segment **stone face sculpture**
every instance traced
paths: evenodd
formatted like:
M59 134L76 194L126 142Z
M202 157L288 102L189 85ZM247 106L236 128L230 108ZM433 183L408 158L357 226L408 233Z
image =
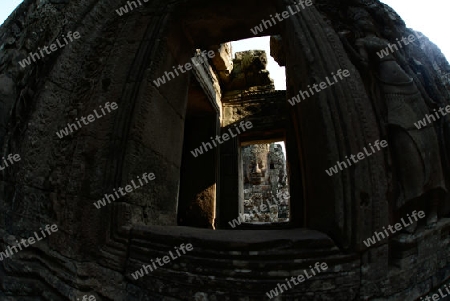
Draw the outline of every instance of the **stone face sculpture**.
M267 161L268 145L264 144L260 144L256 145L253 145L249 147L244 149L244 155L245 161L244 165L246 166L245 171L245 176L246 182L257 185L264 181L265 175L266 177Z
M450 66L436 46L427 40L381 59L375 53L409 31L396 13L377 0L316 0L313 5L267 29L262 34L279 36L273 39L276 61L286 65L286 91L275 91L267 72L262 69L267 62L262 52L239 55L233 67L228 46L213 47L219 43L252 37L251 28L293 4L293 0L224 1L158 0L143 2L121 0L109 1L25 0L0 28L0 144L3 156L20 153L20 163L0 173L0 300L75 300L77 296L94 295L99 300L216 300L265 301L268 289L314 264L319 256L331 268L273 299L356 300L417 300L449 281L449 207L430 231L420 224L410 236L401 233L368 248L362 241L391 223L393 215L403 216L439 198L444 188L439 163L439 148L433 126L442 138L450 123L447 119L416 131L410 122L435 108L430 103L441 106L450 104L449 86L435 66L449 74ZM242 119L254 120L255 131L242 139L231 139L186 165L184 153L190 154L186 132L207 142L210 133ZM289 179L280 148L268 148L244 174L256 191L241 190L240 142L284 136L289 157ZM357 152L376 139L390 139L389 148L330 178L324 171L331 162ZM120 110L61 140L54 133L108 101L117 102ZM92 202L146 172L154 172L157 180L98 211ZM291 109L285 100L340 69L349 69L352 75ZM217 51L214 60L159 86L153 80L190 61L196 47ZM58 224L58 233L6 259L1 253L44 224ZM289 217L289 224L269 225L277 231L229 229L229 221L238 217L242 193L252 213L246 213L246 219L273 223ZM79 31L83 39L23 68L18 63L70 31ZM193 243L194 250L135 281L132 274L182 244ZM217 226L218 231L177 224L179 212L208 212L212 215L189 215ZM195 186L201 191L185 209L181 205L180 188ZM347 11L355 6L374 19L346 17ZM338 34L344 27L350 34L349 47L344 48ZM114 10L135 5L135 9L120 17ZM197 211L189 205L206 204ZM448 138L441 144L448 148Z
M244 215L249 214L250 216L249 221L254 222L274 222L287 221L289 214L289 205L288 188L286 178L286 162L280 145L272 143L270 144L256 144L247 146L243 148L244 185ZM266 209L261 213L261 205L266 204Z
M380 120L381 126L385 128L389 141L394 167L394 179L398 178L399 190L394 209L400 209L411 201L423 196L428 192L432 192L433 197L432 204L433 208L429 215L430 219L435 221L437 200L439 192L445 192L446 188L443 174L438 140L433 124L429 124L421 129L417 129L414 124L430 112L419 90L413 80L402 68L397 62L393 52L381 53L382 50L391 49L389 41L378 37L373 21L366 13L355 14L355 26L365 35L356 39L355 43L357 59L367 68L371 67L375 71L376 85L380 91L379 97L373 96L374 106L384 108L383 120Z

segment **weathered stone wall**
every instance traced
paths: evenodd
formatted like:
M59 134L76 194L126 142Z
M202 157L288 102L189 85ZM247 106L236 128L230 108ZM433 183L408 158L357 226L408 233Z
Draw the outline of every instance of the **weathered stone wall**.
M115 232L124 225L137 224L176 225L177 202L185 109L189 76L176 77L172 83L184 88L174 89L168 85L157 88L150 80L162 75L180 61L188 61L195 51L185 52L181 57L167 50L180 42L181 34L175 38L163 34L165 18L160 15L165 11L165 4L153 2L148 7L153 17L138 14L131 18L119 18L113 9L124 4L120 1L107 2L85 1L54 5L56 12L44 10L51 2L42 6L26 0L1 30L1 44L9 43L2 55L1 73L10 78L13 94L5 101L12 109L6 124L7 130L1 154L20 153L23 159L20 164L2 174L1 194L2 216L2 238L12 234L17 238L27 238L42 225L56 223L59 227L59 232L35 248L29 248L14 256L12 264L6 263L2 268L2 291L10 295L40 296L47 300L66 300L83 292L92 292L111 300L125 295L122 274L127 256L125 240L115 241ZM97 121L93 127L86 127L61 140L54 133L79 116L85 116L108 101L115 101L120 109ZM49 43L69 31L80 31L81 39L22 70L17 63L31 52ZM92 204L114 188L123 187L145 172L154 172L156 180L117 202L97 210ZM24 270L39 276L32 284L22 276ZM149 21L154 23L150 26L142 26Z
M391 41L413 33L392 10L376 1L318 1L311 7L264 31L264 35L281 35L287 70L287 99L340 69L348 69L351 77L293 107L278 121L287 123L286 141L291 169L291 184L298 188L291 193L293 210L305 218L300 226L313 230L291 229L278 232L209 230L176 227L177 209L188 89L193 75L187 72L158 87L153 81L175 66L189 62L196 49L252 36L250 29L271 14L287 9L285 1L151 1L120 17L114 10L127 4L120 0L44 1L26 0L0 29L0 140L3 156L19 153L23 160L0 173L0 252L20 238L27 238L47 224L58 224L59 232L1 262L0 269L0 297L6 300L73 300L84 294L95 294L98 300L203 300L262 300L267 290L318 261L328 262L328 272L283 294L280 300L414 300L438 288L450 278L448 195L441 196L437 223L423 224L409 234L402 233L369 250L361 242L384 226L395 223L398 179L396 172L406 170L405 166L396 167L397 162L390 150L367 159L333 177L327 176L324 170L346 155L357 153L365 146L392 133L384 120L380 82L375 81L379 66L373 60L368 70L356 54L357 45L368 45L367 33L355 16L355 7L370 14L379 39ZM425 38L394 55L395 61L412 79L429 110L450 104L449 79L441 75L450 72L450 67L436 47ZM161 256L177 244L191 242L196 250L136 282L130 274L156 256ZM55 133L78 117L87 115L108 101L117 103L120 109L60 140ZM122 187L146 172L155 174L156 180L100 210L92 204L114 188ZM68 31L78 31L82 38L24 68L18 62L39 48L52 43ZM444 118L432 127L440 144L429 149L435 152L439 149L446 183L450 181L448 151L449 122ZM425 194L416 207L431 212L435 196ZM235 161L221 161L221 171L237 174ZM207 95L218 98L218 87L211 86ZM224 102L224 111L234 108ZM229 193L219 187L218 195Z

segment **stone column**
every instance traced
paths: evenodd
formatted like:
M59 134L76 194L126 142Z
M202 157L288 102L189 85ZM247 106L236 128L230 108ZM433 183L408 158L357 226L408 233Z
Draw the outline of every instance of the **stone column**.
M383 168L385 164L383 155L372 156L330 177L324 171L344 159L347 155L356 154L369 144L379 138L376 120L359 74L350 61L335 31L326 22L313 4L287 19L284 24L283 40L286 51L287 99L296 96L300 91L308 91L308 85L319 84L340 70L349 69L350 76L323 90L312 95L294 106L287 104L291 111L293 123L291 128L297 140L300 151L299 158L305 184L304 196L306 204L306 226L330 234L341 247L354 246L358 249L362 247L362 240L388 222L388 205L385 195L387 183ZM280 11L286 10L289 1L280 1L278 7ZM369 195L367 207L360 206L366 195ZM327 133L319 137L317 133Z

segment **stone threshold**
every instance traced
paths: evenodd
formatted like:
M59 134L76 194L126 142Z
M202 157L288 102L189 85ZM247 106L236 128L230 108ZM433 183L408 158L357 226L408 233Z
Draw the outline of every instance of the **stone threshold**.
M318 231L301 228L288 229L282 230L216 230L196 228L180 226L143 226L137 225L132 228L130 234L131 244L136 248L156 249L179 245L182 243L192 243L197 250L217 252L239 255L239 253L249 255L253 254L264 255L287 254L303 257L315 254L321 256L340 254L339 250L331 238L325 234Z

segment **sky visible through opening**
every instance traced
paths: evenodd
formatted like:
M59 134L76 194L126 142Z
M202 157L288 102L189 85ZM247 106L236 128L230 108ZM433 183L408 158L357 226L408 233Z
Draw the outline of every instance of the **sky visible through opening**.
M263 37L251 38L232 42L232 57L234 58L235 53L237 52L249 50L265 50L268 59L267 70L269 70L270 76L274 81L276 91L277 90L286 90L285 67L280 67L270 54L270 36Z
M407 0L382 0L382 2L392 7L402 18L405 22L407 27L420 31L439 47L448 60L450 59L450 42L447 31L450 26L450 18L448 18L448 0L429 0L422 2ZM255 39L247 39L232 43L233 53L239 51L261 49L266 51L268 59L268 69L272 78L274 79L275 89L280 90L285 90L286 88L284 67L279 67L270 55L269 42L269 36ZM0 24L2 24L13 11L23 0L0 0ZM111 13L114 14L116 8L111 7ZM249 28L248 30L250 36L252 34Z
M23 2L22 0L1 0L0 5L0 24L3 24L4 22L19 4Z
M404 21L408 27L421 32L440 48L445 57L450 61L450 43L447 31L450 26L450 21L448 17L447 1L437 0L428 0L426 4L414 2L410 0L384 0L380 2L390 5ZM248 50L265 50L268 58L267 70L269 70L270 76L274 81L276 90L286 90L285 68L278 65L270 55L270 37L263 37L259 38L252 38L232 42L233 59L236 52ZM248 34L252 34L250 30Z

